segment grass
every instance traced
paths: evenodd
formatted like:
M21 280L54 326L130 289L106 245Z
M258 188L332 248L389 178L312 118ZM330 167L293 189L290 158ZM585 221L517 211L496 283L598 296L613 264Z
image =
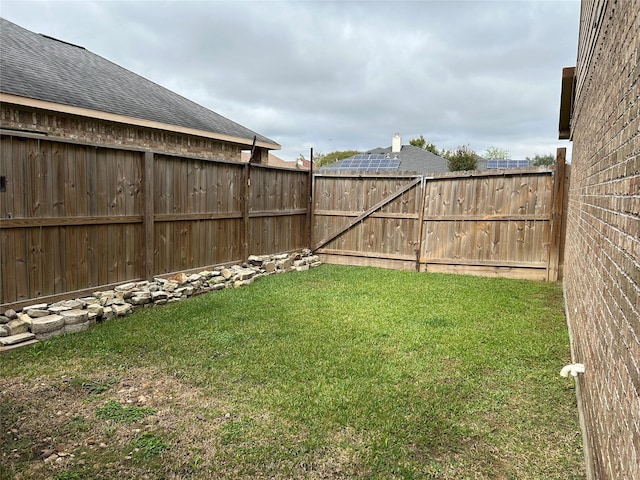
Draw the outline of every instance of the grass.
M109 321L85 333L65 336L2 355L0 366L0 478L199 478L527 479L585 479L573 383L557 374L569 358L568 336L563 315L561 287L557 284L324 265L313 270L263 278L249 287L221 291ZM45 463L42 455L65 449L59 461ZM123 416L131 422L115 421Z

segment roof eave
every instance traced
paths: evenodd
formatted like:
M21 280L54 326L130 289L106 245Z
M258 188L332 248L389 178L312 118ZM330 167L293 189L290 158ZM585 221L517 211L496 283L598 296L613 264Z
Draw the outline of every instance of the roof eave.
M191 128L116 114L42 100L5 93L0 93L0 103L6 103L52 111L62 113L137 126L162 130L207 138L243 145L251 148L253 144L253 138L243 138L225 134ZM276 143L265 142L258 140L255 145L258 147L273 150L280 150L281 146Z

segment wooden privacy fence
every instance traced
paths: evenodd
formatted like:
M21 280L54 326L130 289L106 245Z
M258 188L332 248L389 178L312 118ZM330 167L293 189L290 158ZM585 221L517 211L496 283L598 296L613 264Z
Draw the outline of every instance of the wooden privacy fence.
M208 266L244 261L249 254L268 254L306 248L309 244L309 176L307 172L273 167L164 155L151 152L83 144L16 132L3 132L0 140L0 306L14 306L37 298L78 295L116 284L175 272L202 269Z
M557 167L441 174L434 177L415 176L331 175L314 174L312 222L313 239L312 246L323 262L359 265L370 265L438 272L468 273L552 281L558 280L564 185L564 149L559 149Z

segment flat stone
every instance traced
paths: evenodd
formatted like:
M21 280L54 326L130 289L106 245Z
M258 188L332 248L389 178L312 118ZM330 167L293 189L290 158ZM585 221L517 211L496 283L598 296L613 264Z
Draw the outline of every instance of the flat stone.
M8 317L4 315L0 315L0 325L2 325L8 323L11 319Z
M86 322L88 319L88 311L75 309L72 310L61 312L61 314L64 318L65 322L65 325L72 325Z
M132 310L133 310L131 305L126 303L122 305L120 305L116 304L112 305L113 313L118 316L124 316L132 312Z
M102 306L98 303L99 304L88 304L86 309L89 313L90 315L93 314L101 318L104 312L104 307Z
M5 337L9 336L9 334L8 330L4 325L0 325L0 337Z
M221 290L226 288L226 285L223 283L218 283L212 286L213 290Z
M61 302L60 301L60 306L70 307L72 309L83 309L86 303L78 299L75 300L68 300Z
M91 321L87 321L87 322L77 324L69 325L65 325L64 329L64 333L66 334L71 333L76 333L88 330L92 323Z
M294 270L299 271L304 271L309 270L309 265L305 265L307 264L303 265L302 265L294 267Z
M50 315L34 319L31 325L31 332L35 334L49 333L59 329L63 328L65 324L65 320L63 316L59 315Z
M27 311L23 310L29 317L33 318L37 318L47 316L50 314L48 310L44 309L28 309Z
M24 333L21 333L4 337L0 337L0 345L5 346L13 345L35 339L37 337L33 333L28 332Z
M29 310L47 310L48 304L46 303L38 303L40 304L35 304L23 307L22 311L25 313Z
M140 292L135 292L133 296L130 299L130 303L134 305L141 305L152 302L152 297L151 292L146 291L142 291Z
M122 305L126 304L125 300L122 298L117 297L115 298L108 298L104 306Z
M114 298L115 298L115 292L111 290L107 290L109 291L104 291L94 292L93 296L101 300L105 299Z
M258 256L254 255L250 255L247 260L248 263L252 265L259 266L260 266L264 263L264 259Z
M10 319L14 319L17 318L17 314L15 310L11 309L4 311L4 316Z
M188 276L184 273L179 273L168 277L169 282L170 281L175 282L179 284L183 284L187 282Z
M110 307L104 307L103 312L102 319L104 320L108 319L113 318L115 314L114 313L113 308L109 306Z
M72 310L72 308L67 306L63 306L57 305L59 306L50 306L48 310L50 314L58 314L64 311Z
M166 291L160 290L151 293L151 299L154 303L160 300L165 300L168 298L168 294Z
M246 269L239 270L237 273L237 280L243 281L251 278L256 275L256 274L255 270L248 268L244 268Z
M117 286L114 288L115 292L124 292L135 289L136 287L136 283L130 282L131 283L127 283Z

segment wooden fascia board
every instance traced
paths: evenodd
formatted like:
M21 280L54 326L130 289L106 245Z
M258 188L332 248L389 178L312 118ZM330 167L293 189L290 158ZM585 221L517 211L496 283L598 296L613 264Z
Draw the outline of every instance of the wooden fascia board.
M0 93L0 103L6 103L80 116L142 127L163 130L171 132L207 138L243 145L250 147L253 145L253 137L249 138L244 138L218 133L174 125L115 114L41 100L4 93ZM280 150L280 145L261 141L257 141L256 146L262 148L273 150Z
M573 107L575 88L574 90L575 80L575 67L565 67L562 71L562 80L560 106L559 119L559 140L571 139L571 119Z

